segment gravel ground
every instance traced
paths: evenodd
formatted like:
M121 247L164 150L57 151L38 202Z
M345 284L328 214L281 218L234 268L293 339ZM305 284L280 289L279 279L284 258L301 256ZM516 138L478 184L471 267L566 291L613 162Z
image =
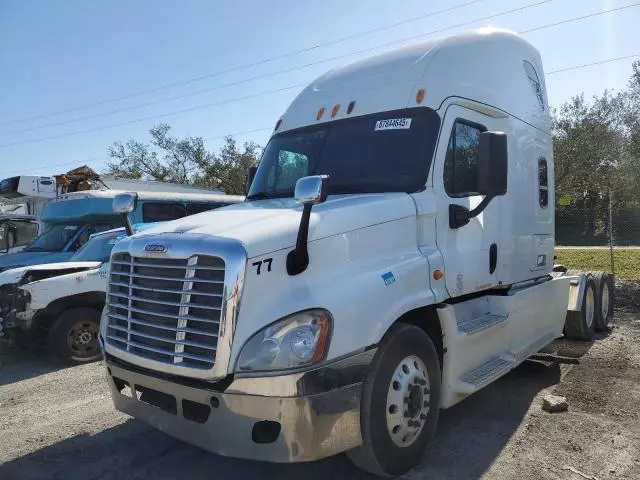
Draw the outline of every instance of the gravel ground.
M421 465L405 477L413 479L587 479L640 478L640 315L621 310L612 333L588 344L559 340L545 351L579 359L577 364L571 364L529 360L508 375L449 410L442 412L437 434ZM113 410L104 380L103 366L99 363L60 370L44 353L27 355L4 347L0 360L0 479L171 479L187 477L191 480L239 478L246 479L358 479L371 477L353 468L344 455L309 464L275 465L219 457L171 438ZM541 411L542 398L547 392L567 396L569 412L551 414Z

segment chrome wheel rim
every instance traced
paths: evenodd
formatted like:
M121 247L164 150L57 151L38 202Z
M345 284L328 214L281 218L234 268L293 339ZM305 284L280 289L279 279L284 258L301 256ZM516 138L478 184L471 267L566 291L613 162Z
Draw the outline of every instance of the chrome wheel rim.
M95 322L87 321L77 321L68 332L67 343L70 349L73 353L73 358L80 358L85 359L94 357L99 353L98 336L98 326Z
M585 294L586 298L585 299L585 316L587 327L591 328L594 319L595 307L595 299L594 292L593 288L587 288Z
M602 318L603 322L608 323L609 305L609 285L605 284L604 288L602 289L601 304L601 310Z
M389 386L386 405L386 418L389 435L395 444L400 447L407 447L414 443L419 436L424 426L430 407L430 385L426 367L423 361L416 356L411 355L404 358L397 366L392 376Z

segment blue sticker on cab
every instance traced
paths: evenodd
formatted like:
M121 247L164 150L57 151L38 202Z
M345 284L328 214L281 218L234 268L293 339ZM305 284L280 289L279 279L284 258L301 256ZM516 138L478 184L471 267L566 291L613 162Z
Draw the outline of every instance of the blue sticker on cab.
M385 284L385 285L389 285L395 282L395 278L392 272L387 272L381 275L381 276Z

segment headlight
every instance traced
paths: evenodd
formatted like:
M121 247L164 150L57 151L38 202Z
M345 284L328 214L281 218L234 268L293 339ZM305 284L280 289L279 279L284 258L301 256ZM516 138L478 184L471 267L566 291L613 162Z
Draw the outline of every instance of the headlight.
M242 372L257 371L280 370L302 367L314 364L324 359L328 350L332 325L332 317L328 311L320 309L313 309L294 314L284 318L266 327L249 339L242 349L237 364L237 371Z

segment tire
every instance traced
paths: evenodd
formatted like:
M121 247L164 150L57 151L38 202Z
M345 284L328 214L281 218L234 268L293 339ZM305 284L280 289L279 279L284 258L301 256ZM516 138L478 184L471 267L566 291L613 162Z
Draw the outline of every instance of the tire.
M361 403L361 428L363 444L346 454L357 467L379 476L394 477L403 474L418 465L427 446L435 432L439 413L441 394L441 375L438 353L429 336L418 327L400 323L391 327L380 344L363 387ZM408 422L419 422L418 426L408 426Z
M569 339L576 340L588 341L592 339L595 327L595 323L597 298L596 284L590 274L586 274L585 282L586 282L580 311L568 311L565 323L565 334Z
M596 287L596 303L595 330L601 332L608 331L609 326L612 322L613 317L614 301L615 283L612 275L605 272L590 272L594 280Z
M82 308L70 309L62 313L53 324L48 333L48 346L51 352L63 363L69 365L74 365L92 362L101 359L101 354L98 342L98 335L101 312L95 308Z

